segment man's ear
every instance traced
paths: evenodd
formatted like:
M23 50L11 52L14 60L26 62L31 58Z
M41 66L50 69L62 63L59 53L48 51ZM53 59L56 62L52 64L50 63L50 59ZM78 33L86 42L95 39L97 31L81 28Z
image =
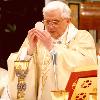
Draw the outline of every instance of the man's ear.
M69 24L71 22L71 18L69 18L65 21Z

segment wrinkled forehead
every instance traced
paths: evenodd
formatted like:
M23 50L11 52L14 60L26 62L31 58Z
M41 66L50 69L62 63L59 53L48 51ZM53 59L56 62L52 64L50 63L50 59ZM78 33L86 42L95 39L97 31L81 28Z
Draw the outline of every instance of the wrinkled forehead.
M49 18L54 18L52 17L57 18L55 17L60 18L61 18L62 14L60 9L51 9L53 10L49 10L44 13L44 19Z

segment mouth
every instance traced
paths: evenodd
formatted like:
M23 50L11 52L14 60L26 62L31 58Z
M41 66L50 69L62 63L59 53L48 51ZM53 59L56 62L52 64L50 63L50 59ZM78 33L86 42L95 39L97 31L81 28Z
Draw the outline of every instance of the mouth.
M57 31L53 28L48 28L48 31L51 33L55 33Z
M55 33L57 31L53 30L49 30L50 33Z

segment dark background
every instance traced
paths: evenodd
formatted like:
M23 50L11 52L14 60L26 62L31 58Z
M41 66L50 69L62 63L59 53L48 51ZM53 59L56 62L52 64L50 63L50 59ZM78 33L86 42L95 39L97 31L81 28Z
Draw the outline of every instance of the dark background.
M24 40L27 35L28 30L32 28L33 27L34 27L35 22L40 21L43 19L42 14L42 9L44 6L44 0L0 0L0 67L7 69L7 58L9 57L10 53L15 52L17 52L19 49ZM6 32L5 29L11 30L9 31L11 32ZM16 29L14 30L11 29L15 27L16 25ZM11 28L8 27L8 23L11 27Z

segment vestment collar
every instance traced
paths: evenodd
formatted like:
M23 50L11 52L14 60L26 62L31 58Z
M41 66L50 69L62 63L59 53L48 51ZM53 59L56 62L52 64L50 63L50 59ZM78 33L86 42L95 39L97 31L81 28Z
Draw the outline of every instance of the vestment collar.
M59 44L65 42L69 43L76 35L78 31L78 29L71 23L70 23L62 36L57 39L52 39L55 41L53 42Z

